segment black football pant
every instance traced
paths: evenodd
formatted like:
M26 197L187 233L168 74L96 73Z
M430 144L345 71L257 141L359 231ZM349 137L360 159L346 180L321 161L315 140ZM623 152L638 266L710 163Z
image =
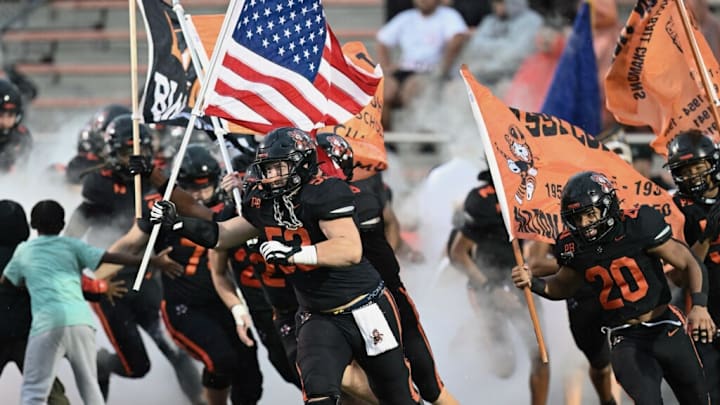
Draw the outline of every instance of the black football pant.
M436 369L430 345L419 319L419 315L413 301L406 290L400 278L400 268L394 252L387 241L382 226L376 229L368 230L362 230L361 235L363 246L363 254L377 270L394 299L399 311L402 333L402 341L406 356L411 366L412 378L418 389L422 398L429 402L434 402L439 396L443 388L443 383Z
M247 347L238 337L235 322L229 310L220 302L216 305L203 307L191 306L179 302L163 301L161 309L164 320L175 342L203 364L205 368L203 382L206 387L216 389L224 389L231 386L231 398L234 405L255 404L262 396L262 376L257 358L257 346Z
M108 370L113 373L128 378L142 378L150 369L150 361L138 327L145 330L174 368L180 386L185 394L193 403L201 397L202 391L200 376L192 359L173 343L160 318L160 304L162 297L162 287L157 277L144 279L141 291L130 290L126 295L112 303L104 295L100 302L91 304L116 352L108 361L108 364L98 364L98 370ZM126 280L126 285L132 285L132 280Z
M666 313L646 323L656 323L660 321L681 321L680 325L665 323L659 323L654 326L636 325L610 333L608 338L611 344L611 362L616 378L625 391L637 405L655 405L663 403L661 395L661 380L665 378L681 405L708 405L709 396L702 365L690 337L686 334L684 319L677 308L671 307Z
M300 388L300 382L295 365L295 357L292 358L292 362L289 361L279 330L275 326L273 319L273 310L261 289L240 286L242 293L247 302L254 326L258 333L260 339L268 352L268 359L284 380L295 385ZM290 335L295 341L294 328L286 331L286 335ZM294 311L290 316L291 323L294 318Z
M376 356L368 356L363 339L351 313L345 313L337 315L318 313L311 313L300 310L297 316L297 362L303 387L304 398L308 400L325 397L339 398L343 372L354 358L366 373L372 390L378 398L380 405L418 405L419 397L412 384L402 345ZM400 325L398 311L389 292L385 291L377 298L377 303L384 314L396 339L400 336Z
M574 298L570 298L566 300L570 329L575 343L585 356L591 367L597 370L602 370L610 364L610 350L607 338L602 331L602 326L600 322L601 309L593 302L585 302L581 298L580 302Z

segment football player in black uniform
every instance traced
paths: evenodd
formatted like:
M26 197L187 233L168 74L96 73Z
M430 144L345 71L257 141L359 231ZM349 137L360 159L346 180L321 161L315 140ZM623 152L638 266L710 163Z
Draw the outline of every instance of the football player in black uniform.
M359 181L352 181L354 165L354 157L352 149L348 142L340 136L330 133L319 133L317 137L318 146L324 149L333 163L342 171L354 194L364 257L378 270L387 288L393 296L399 311L401 323L403 348L411 366L412 377L423 399L434 404L457 404L457 400L446 390L438 373L429 343L419 319L419 315L416 307L400 278L400 267L395 254L386 237L385 214L388 210L387 192L380 173Z
M449 257L452 264L468 276L468 296L474 310L484 324L483 328L489 334L494 373L503 378L509 378L514 372L516 362L508 327L511 323L522 338L531 358L530 383L532 404L546 404L549 386L549 365L542 362L528 312L524 305L522 294L516 289L508 285L508 272L516 263L506 230L500 212L496 194L489 171L481 171L478 176L481 185L470 190L466 197L463 207L463 218L449 245Z
M171 201L160 201L152 208L151 219L204 246L221 250L233 248L254 237L261 239L260 251L265 260L287 274L293 285L300 307L297 316L297 365L301 378L306 404L321 405L338 403L343 372L353 358L366 370L372 388L381 404L418 404L419 396L410 383L410 374L399 339L400 332L396 306L378 273L362 255L362 244L357 226L353 194L346 183L340 179L323 177L318 174L315 143L307 133L295 128L280 128L267 133L259 146L255 162L261 178L249 186L243 198L242 216L220 223L185 217L178 217Z
M149 273L141 291L131 291L123 297L112 302L105 298L92 305L116 353L110 354L102 348L98 354L98 377L104 396L108 394L109 378L111 373L130 378L141 378L150 370L150 361L138 328L142 327L151 337L174 368L185 395L194 403L201 403L202 390L199 374L192 359L174 344L164 327L159 314L162 290L159 278ZM106 152L108 159L106 168L89 173L83 181L82 194L84 200L73 213L64 235L89 240L99 246L109 246L127 232L134 223L134 183L127 164L132 150L132 119L130 115L120 115L108 124L105 133ZM161 198L157 190L143 181L143 201L144 207ZM116 277L125 281L125 285L132 285L137 270L137 266L128 266L121 270ZM151 141L148 130L144 125L140 125L140 140L143 153L151 155Z
M18 162L22 162L31 151L33 142L32 137L28 129L22 124L23 112L22 96L16 86L7 80L0 78L0 173L12 171L16 166Z
M217 293L236 319L238 335L242 341L252 345L252 340L248 334L248 328L251 318L256 327L260 338L268 352L269 360L284 379L300 388L300 381L294 366L296 357L296 346L294 334L294 315L298 306L292 287L286 282L284 273L275 270L273 265L267 265L259 252L256 237L232 252L209 251L208 264ZM186 215L212 220L216 218L216 213L204 206L197 204L195 199L182 188L175 188L170 199L177 204L178 211ZM153 164L149 158L133 155L130 159L130 171L142 175L158 187L164 188L168 180L160 168ZM225 175L220 186L230 195L234 187L241 188L245 172L254 159L244 154L238 154L233 159L232 167L238 171ZM228 261L235 274L228 274ZM235 277L234 285L228 277ZM235 209L234 204L230 210L234 215ZM239 286L240 294L236 293Z
M208 249L172 232L162 232L154 248L161 250L169 246L173 248L170 257L185 267L182 275L163 274L163 284L164 298L161 309L166 324L175 341L204 365L202 382L207 391L209 405L226 404L229 388L234 405L256 404L262 393L262 377L257 359L257 353L251 336L246 336L245 343L240 341L236 332L236 323L216 292L208 263ZM224 203L219 185L220 167L216 160L203 145L188 145L178 176L178 185L188 192L194 199L210 209L214 220L224 220L236 216L235 205ZM148 242L152 225L144 219L137 222L128 233L111 247L109 251L122 251L141 252Z
M81 184L84 176L93 171L101 168L105 163L105 141L104 137L105 131L109 123L115 118L121 115L131 114L131 110L124 106L112 104L106 106L94 113L89 122L85 124L78 135L77 146L77 153L67 164L65 170L66 180L72 184Z
M512 276L517 288L530 287L534 293L550 299L568 299L585 283L590 285L602 309L601 320L611 348L611 364L619 383L636 404L662 404L661 381L665 378L681 404L708 404L709 396L702 366L692 341L709 342L717 330L707 310L707 273L704 266L684 244L672 238L672 231L659 212L648 206L630 210L621 210L612 182L602 173L587 171L572 176L564 186L561 201L561 217L566 230L556 237L555 256L561 266L556 274L545 279L532 276L526 266L514 266ZM669 306L670 290L663 269L663 261L670 264L687 277L693 304L686 321L679 309Z
M673 199L685 216L684 236L686 241L697 257L703 260L708 270L709 290L708 310L716 324L720 323L720 258L720 241L718 237L720 233L720 191L718 187L720 179L720 151L710 138L695 129L677 135L668 145L668 159L667 166L670 170L678 190ZM711 395L712 403L720 403L720 354L717 340L713 345L700 343L699 347Z

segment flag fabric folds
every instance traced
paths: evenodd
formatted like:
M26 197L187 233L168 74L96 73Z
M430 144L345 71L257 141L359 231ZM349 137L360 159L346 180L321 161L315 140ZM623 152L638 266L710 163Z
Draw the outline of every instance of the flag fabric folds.
M607 107L619 122L638 126L649 125L657 137L650 144L658 154L667 155L667 143L681 131L691 129L699 129L718 140L718 129L710 109L693 54L683 26L680 13L674 0L644 1L640 0L633 9L619 38L614 60L605 81ZM704 37L694 22L692 31L707 69L716 89L720 79L720 69Z
M509 108L476 80L464 66L461 71L467 87L473 112L475 116L510 238L531 239L552 243L562 229L560 213L560 201L563 186L570 177L579 171L592 170L604 174L614 183L622 208L628 209L643 205L649 205L660 211L671 226L676 237L682 238L684 218L668 193L650 180L642 176L631 166L593 137L578 127L551 115L526 112Z
M310 131L320 126L346 122L370 102L374 95L381 76L379 67L369 74L343 55L341 47L326 21L324 10L319 0L291 1L268 0L264 1L249 0L241 7L229 9L232 32L223 42L217 69L209 81L210 91L206 97L205 114L227 119L248 128L262 132L281 126L291 126Z
M362 180L387 169L387 155L384 140L384 132L381 120L383 104L383 81L381 80L374 97L361 111L346 122L323 128L317 131L334 133L346 139L353 149L354 157L354 163L353 180ZM370 72L374 70L375 64L369 57L365 46L360 42L350 42L343 45L343 53L356 64Z
M552 81L544 102L541 108L542 112L558 117L584 129L587 133L594 136L600 133L602 129L600 86L598 79L596 56L594 51L590 4L586 1L582 5L574 21L573 30L567 43L554 73Z
M140 109L145 123L157 123L170 121L178 117L187 108L191 85L196 81L196 75L191 62L190 53L186 46L180 26L175 13L170 6L161 0L137 0L138 6L143 16L148 39L149 57L149 69L140 103Z

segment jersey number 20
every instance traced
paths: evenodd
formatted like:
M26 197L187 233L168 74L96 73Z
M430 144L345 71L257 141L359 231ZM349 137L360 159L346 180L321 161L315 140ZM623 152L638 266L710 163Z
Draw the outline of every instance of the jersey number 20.
M599 297L600 302L603 308L607 310L611 310L620 308L624 306L624 301L635 302L641 299L647 294L648 284L636 261L632 258L626 256L613 260L610 265L609 269L601 266L595 266L587 270L585 275L588 281L592 282L599 278L603 284L602 290ZM622 297L610 298L610 294L614 287L618 288ZM629 273L633 280L635 285L633 289L624 276Z

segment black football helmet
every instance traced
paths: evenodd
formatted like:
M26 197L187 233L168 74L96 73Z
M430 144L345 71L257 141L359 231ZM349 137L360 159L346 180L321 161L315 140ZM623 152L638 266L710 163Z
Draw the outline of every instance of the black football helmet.
M91 154L99 157L103 157L105 146L104 132L97 132L92 130L90 125L86 124L81 130L78 136L77 147L77 153L80 154L87 155Z
M192 144L187 147L177 179L179 185L183 188L191 192L212 187L213 193L209 198L205 198L202 202L207 206L213 206L219 201L221 193L219 187L221 168L216 158L212 156L208 150L203 146L198 144Z
M264 136L258 147L257 154L253 165L258 166L257 171L261 178L262 189L260 194L262 198L271 199L294 191L314 177L317 173L317 154L315 142L307 133L299 129L290 127L285 127L273 130ZM287 162L287 172L272 178L268 178L268 170L269 166L278 162Z
M689 130L679 133L668 145L668 160L665 165L670 171L680 193L696 200L702 200L705 193L709 190L716 187L720 178L720 149L711 139L698 130ZM684 168L700 162L707 162L707 169L701 172L688 175Z
M106 159L115 173L122 175L129 175L129 171L127 165L127 158L133 153L133 121L130 113L116 117L107 126L104 134L105 152ZM139 133L141 154L145 156L153 156L152 140L149 129L143 124L139 124Z
M131 109L120 105L110 104L95 112L91 118L81 130L78 136L77 147L77 152L81 154L93 154L104 159L108 157L104 155L105 151L105 131L109 123L118 116L123 115L131 114Z
M573 235L577 239L583 242L588 243L599 241L609 234L619 222L621 213L615 189L611 181L603 174L591 171L585 171L572 176L564 186L561 199L561 217L564 225ZM594 208L600 208L600 213L597 221L589 225L583 226L579 222L579 216L592 210Z
M11 130L15 128L22 120L23 114L23 106L21 93L13 83L7 80L0 79L0 112L16 113L14 124L9 128L0 128L0 136L6 136L10 134Z
M323 148L333 163L342 171L346 178L346 181L351 181L353 176L354 162L354 157L351 145L341 136L331 133L321 133L317 135L317 143L319 147Z

